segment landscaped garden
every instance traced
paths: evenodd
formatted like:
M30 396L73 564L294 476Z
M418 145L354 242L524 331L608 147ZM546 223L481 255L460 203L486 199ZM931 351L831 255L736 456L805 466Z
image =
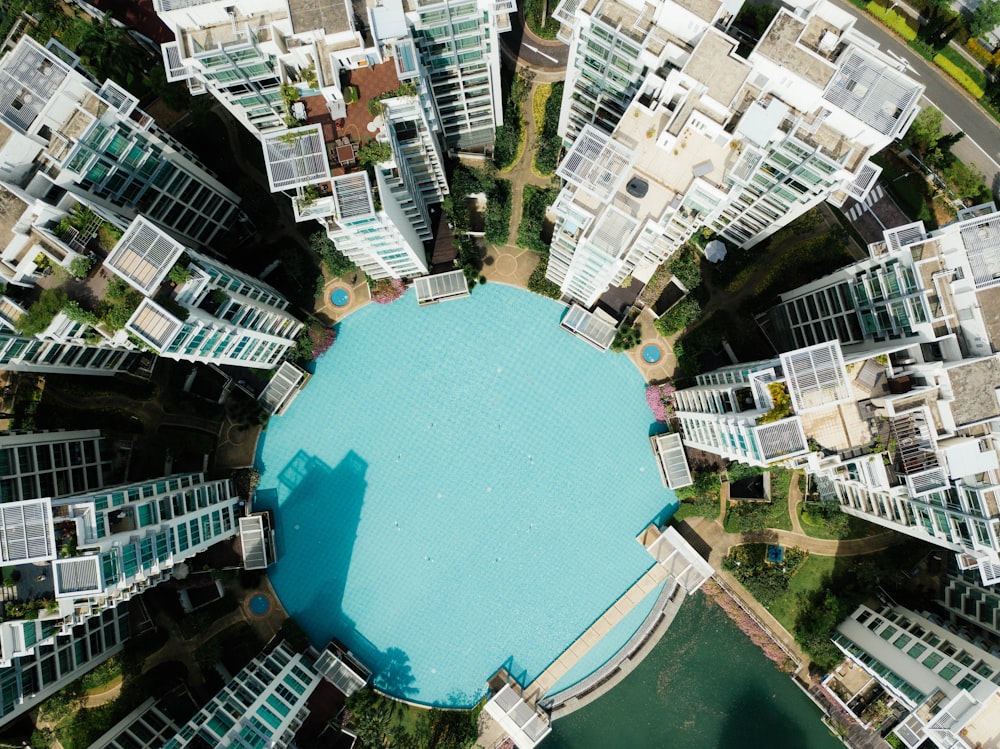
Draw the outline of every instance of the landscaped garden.
M838 540L845 540L870 536L884 531L880 527L861 519L842 512L837 504L832 503L826 504L804 503L799 505L799 518L803 531L810 536L823 539Z
M791 482L794 478L797 482L800 478L790 470L782 468L770 468L771 501L732 501L726 513L724 525L726 532L737 533L762 530L768 528L792 530L791 518L789 514L788 497ZM730 485L742 479L762 474L764 469L737 463L730 463L727 469Z

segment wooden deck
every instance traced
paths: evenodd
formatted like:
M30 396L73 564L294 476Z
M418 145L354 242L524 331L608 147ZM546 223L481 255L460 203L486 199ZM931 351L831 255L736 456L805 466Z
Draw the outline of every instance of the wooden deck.
M641 601L668 577L668 571L659 564L655 564L607 610L543 672L523 690L524 699L531 704L535 704L593 647Z

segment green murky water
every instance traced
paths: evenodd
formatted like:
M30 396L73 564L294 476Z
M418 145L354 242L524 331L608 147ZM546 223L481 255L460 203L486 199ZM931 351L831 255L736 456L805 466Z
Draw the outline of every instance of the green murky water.
M554 723L553 734L544 742L545 749L715 749L837 749L842 746L821 722L821 712L787 675L781 674L720 610L700 593L686 600L667 634L628 678L594 703Z

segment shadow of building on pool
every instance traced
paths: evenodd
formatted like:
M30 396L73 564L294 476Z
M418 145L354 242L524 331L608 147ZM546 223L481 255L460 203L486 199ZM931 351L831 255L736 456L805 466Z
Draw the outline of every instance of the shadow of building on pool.
M282 574L290 574L291 570L281 570L281 561L293 545L300 560L304 555L313 562L309 567L297 570L295 574L308 575L309 581L296 581L296 585L308 586L310 593L297 601L281 599L285 609L306 631L314 645L321 649L332 636L346 645L361 662L373 672L375 686L391 695L403 697L416 691L408 655L397 647L380 648L357 631L355 623L343 610L343 602L367 485L366 475L369 465L356 453L350 450L334 468L320 459L300 450L279 473L278 482L287 489L287 497L278 508L273 494L265 491L264 502L278 513L276 537L278 556L276 575L279 581ZM322 516L334 516L338 522L316 522Z

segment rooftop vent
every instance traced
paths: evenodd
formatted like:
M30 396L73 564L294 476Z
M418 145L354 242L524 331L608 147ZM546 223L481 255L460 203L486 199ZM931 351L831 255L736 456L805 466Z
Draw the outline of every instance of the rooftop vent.
M648 183L643 179L635 176L630 179L626 185L626 192L630 195L637 198L642 198L647 194L648 188Z

